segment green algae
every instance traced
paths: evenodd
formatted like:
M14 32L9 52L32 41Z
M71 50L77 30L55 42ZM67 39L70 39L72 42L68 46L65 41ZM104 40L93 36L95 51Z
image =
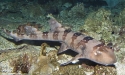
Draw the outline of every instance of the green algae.
M102 8L98 9L98 11L94 11L88 15L88 16L85 21L85 24L82 26L81 26L80 30L85 30L86 33L87 31L88 35L90 31L90 35L91 37L91 33L96 33L97 35L98 36L99 34L100 36L101 37L97 40L103 39L107 41L112 41L113 36L112 35L112 26L113 28L112 23L109 18L111 13L110 11ZM96 35L94 36L92 37L95 37Z

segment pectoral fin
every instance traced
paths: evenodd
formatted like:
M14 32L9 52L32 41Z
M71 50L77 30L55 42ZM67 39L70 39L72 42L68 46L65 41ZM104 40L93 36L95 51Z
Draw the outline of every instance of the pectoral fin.
M65 44L67 43L62 42L61 46L58 51L58 53L61 53L69 49L68 45Z
M82 54L79 54L77 55L70 60L65 63L61 64L62 66L72 63L76 63L80 60L77 59L80 59L82 57L83 59Z

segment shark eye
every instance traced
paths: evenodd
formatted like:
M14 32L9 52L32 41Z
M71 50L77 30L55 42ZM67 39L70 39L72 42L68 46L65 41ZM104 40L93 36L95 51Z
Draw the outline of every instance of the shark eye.
M113 49L113 44L112 43L108 43L107 46L111 49Z

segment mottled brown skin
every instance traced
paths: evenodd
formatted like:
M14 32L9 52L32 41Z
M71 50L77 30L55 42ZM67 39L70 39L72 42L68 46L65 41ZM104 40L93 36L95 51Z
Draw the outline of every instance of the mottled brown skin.
M110 49L107 45L106 47L103 43L101 43L97 45L92 48L93 49L91 53L90 51L89 57L88 55L87 57L89 60L90 58L95 60L92 61L94 61L101 64L107 65L112 64L116 62L116 58L114 54L114 50ZM91 44L90 43L90 45L91 45Z
M17 32L10 32L4 29L4 32L8 35L15 39L17 40L15 41L24 40L22 39L33 40L43 40L54 41L58 41L62 43L62 44L58 52L59 53L66 51L68 49L70 49L78 53L78 55L77 55L66 63L62 64L65 65L81 58L86 59L87 59L91 60L100 64L107 65L108 65L112 64L116 62L116 58L113 50L103 44L100 41L96 40L93 38L89 36L87 36L83 34L71 31L72 30L63 28L61 24L59 23L54 19L50 19L49 22L51 28L49 32L43 32L39 31L37 26L29 25L31 24L26 25L22 25L17 28Z

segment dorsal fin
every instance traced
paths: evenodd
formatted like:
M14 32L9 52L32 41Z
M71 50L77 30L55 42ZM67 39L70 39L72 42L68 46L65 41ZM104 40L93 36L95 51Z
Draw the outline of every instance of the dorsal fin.
M53 17L51 17L53 16L49 14L47 17L49 17L51 19L48 21L50 26L50 31L65 31L65 28Z

